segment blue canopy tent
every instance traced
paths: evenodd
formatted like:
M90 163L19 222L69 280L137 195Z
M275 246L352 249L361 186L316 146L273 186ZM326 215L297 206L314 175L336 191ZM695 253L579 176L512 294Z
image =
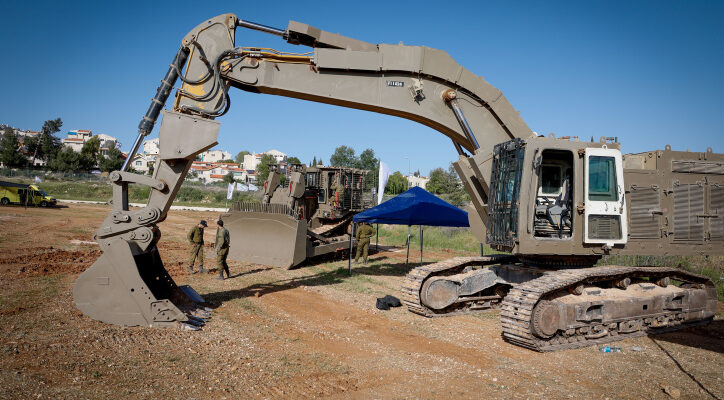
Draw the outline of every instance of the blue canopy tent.
M361 222L391 224L408 226L408 247L407 254L409 260L409 226L420 225L420 246L422 263L423 232L422 225L433 226L469 227L467 212L460 209L442 200L434 195L419 187L414 187L399 195L370 209L355 215L352 220L357 223ZM349 267L351 272L352 245L355 240L350 240L350 263ZM354 239L354 224L352 235Z

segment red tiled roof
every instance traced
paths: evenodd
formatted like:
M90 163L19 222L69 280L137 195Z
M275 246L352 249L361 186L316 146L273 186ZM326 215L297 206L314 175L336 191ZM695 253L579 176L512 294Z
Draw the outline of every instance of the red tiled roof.
M67 138L63 139L63 141L83 142L83 139L81 138Z
M226 176L224 175L213 175L213 174L209 176L212 178L222 179Z

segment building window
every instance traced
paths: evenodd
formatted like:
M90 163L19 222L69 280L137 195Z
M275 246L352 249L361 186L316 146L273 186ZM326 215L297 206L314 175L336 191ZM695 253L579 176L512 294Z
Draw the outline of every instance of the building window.
M142 166L142 161L136 161L136 166Z

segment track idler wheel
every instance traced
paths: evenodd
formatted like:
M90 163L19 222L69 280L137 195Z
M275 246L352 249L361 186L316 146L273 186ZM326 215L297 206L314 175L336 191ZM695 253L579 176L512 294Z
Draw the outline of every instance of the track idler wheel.
M560 312L559 307L552 302L547 300L542 300L534 307L531 322L531 329L532 333L541 338L547 339L555 335L559 328L560 324Z
M459 297L459 284L443 277L435 277L427 280L421 288L420 299L423 304L435 310L441 310L451 305L457 301Z

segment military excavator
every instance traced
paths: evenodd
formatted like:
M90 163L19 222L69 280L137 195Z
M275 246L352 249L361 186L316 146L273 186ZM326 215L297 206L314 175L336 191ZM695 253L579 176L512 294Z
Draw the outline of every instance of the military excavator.
M712 152L682 152L665 149L623 156L617 140L583 141L573 138L540 137L533 133L501 92L483 79L456 63L447 53L429 47L367 43L291 21L286 29L278 29L225 14L204 21L186 35L139 126L139 135L127 159L132 159L145 135L149 134L161 112L159 164L151 178L126 172L127 165L110 175L113 191L113 209L95 235L104 254L76 280L73 297L79 309L92 318L121 325L180 326L199 325L205 319L190 289L179 289L164 269L156 244L160 237L159 228L196 154L216 145L220 117L230 109L229 90L234 88L253 93L278 95L387 114L419 122L449 137L458 159L453 163L473 204L469 217L478 239L510 255L457 258L412 269L403 282L403 300L410 311L427 316L451 315L494 306L501 307L502 336L511 343L538 351L569 349L705 324L713 319L717 305L716 288L710 279L675 268L643 266L629 267L596 264L606 254L662 255L724 254L724 155ZM311 47L311 52L296 54L234 44L237 27L278 35L289 43ZM152 187L146 208L128 210L127 184L142 184ZM178 79L182 81L170 110L162 110Z
M264 183L261 203L243 202L234 203L230 212L221 217L234 240L230 248L229 259L290 269L299 265L306 260L332 253L343 253L350 248L350 225L355 214L372 206L371 193L365 193L365 179L369 171L352 168L313 166L307 167L302 164L290 165L288 184L280 185L281 173L276 165L270 165L270 174Z

